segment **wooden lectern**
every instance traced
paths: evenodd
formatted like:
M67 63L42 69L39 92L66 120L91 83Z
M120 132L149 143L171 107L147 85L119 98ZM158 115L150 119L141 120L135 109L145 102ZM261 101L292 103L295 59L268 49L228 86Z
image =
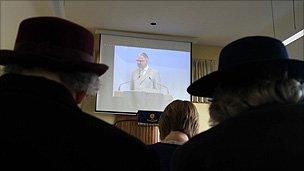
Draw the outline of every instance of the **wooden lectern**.
M137 116L117 115L115 119L115 121L114 126L134 136L139 139L146 144L153 144L159 142L159 133L158 126L154 125L139 125L138 123Z

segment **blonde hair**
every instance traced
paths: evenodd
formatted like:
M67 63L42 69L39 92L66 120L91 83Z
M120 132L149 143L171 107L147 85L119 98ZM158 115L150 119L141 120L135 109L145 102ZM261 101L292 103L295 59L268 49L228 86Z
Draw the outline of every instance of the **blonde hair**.
M162 140L172 131L179 131L184 133L190 138L197 134L199 130L198 112L194 104L189 101L176 100L172 102L165 108L165 109L160 118L159 126L160 134L160 139Z
M238 86L227 88L219 87L216 91L214 100L211 104L209 108L210 118L210 126L214 126L228 118L238 115L243 112L252 108L264 105L271 104L295 104L304 102L304 84L300 80L294 79L279 79L275 80L265 80L257 81L253 84L249 86Z

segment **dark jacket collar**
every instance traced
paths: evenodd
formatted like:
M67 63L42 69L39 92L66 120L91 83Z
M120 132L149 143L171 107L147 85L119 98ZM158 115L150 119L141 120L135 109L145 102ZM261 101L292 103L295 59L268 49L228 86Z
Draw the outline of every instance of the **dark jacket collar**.
M304 105L303 103L299 103L297 104L269 104L250 109L250 110L244 112L239 114L236 116L226 119L226 120L210 129L211 130L216 129L220 129L224 128L223 130L228 129L225 127L248 127L244 125L242 125L242 123L246 124L268 125L277 124L283 122L287 120L295 120L293 119L303 120L304 118Z
M6 74L0 77L0 92L15 92L26 93L30 94L34 96L40 97L43 99L47 99L55 102L58 103L72 107L78 107L72 95L68 89L62 85L54 81L41 77L31 76L27 76L16 74Z

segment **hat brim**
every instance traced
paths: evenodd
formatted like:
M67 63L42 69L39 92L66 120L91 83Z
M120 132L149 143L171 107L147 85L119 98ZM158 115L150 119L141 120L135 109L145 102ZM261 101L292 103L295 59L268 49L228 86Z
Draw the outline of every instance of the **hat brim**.
M108 68L108 66L104 64L100 64L83 61L76 61L64 60L64 58L61 60L56 59L49 56L39 55L31 53L22 53L11 50L0 50L0 65L17 64L25 66L38 67L44 68L56 71L70 72L74 71L79 72L83 72L94 73L100 76L106 72Z
M287 70L289 78L300 78L304 79L304 61L297 60L293 59L277 59L273 60L267 60L255 62L245 63L241 65L231 68L225 70L217 71L211 73L199 79L194 82L187 88L187 92L192 95L196 96L213 98L214 90L220 85L228 85L228 84L232 85L236 84L241 85L248 85L253 81L257 79L269 78L274 74L281 73Z

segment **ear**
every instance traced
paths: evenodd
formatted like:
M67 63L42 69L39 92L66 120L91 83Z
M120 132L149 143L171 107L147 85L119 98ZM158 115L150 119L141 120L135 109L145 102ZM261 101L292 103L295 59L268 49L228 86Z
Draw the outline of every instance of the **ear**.
M80 104L83 100L85 97L87 92L85 91L80 91L76 92L75 96L75 100L77 104Z

